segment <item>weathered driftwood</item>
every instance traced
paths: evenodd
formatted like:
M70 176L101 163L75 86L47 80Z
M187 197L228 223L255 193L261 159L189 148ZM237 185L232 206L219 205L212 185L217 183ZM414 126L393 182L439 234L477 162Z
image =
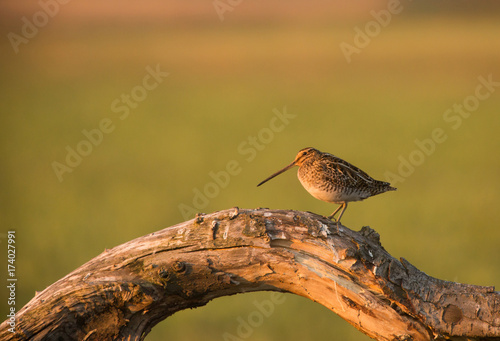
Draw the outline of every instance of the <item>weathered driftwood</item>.
M203 305L217 297L246 292L267 290L294 293L308 298L325 306L371 337L378 340L426 340L441 339L464 340L500 340L500 294L492 288L454 283L429 277L402 258L401 262L388 254L380 244L378 234L367 226L357 233L313 213L265 209L245 210L234 209L198 216L194 219L136 239L104 252L36 295L16 316L15 335L8 331L10 327L6 320L0 327L0 340L109 340L113 339L142 340L154 325L178 311Z

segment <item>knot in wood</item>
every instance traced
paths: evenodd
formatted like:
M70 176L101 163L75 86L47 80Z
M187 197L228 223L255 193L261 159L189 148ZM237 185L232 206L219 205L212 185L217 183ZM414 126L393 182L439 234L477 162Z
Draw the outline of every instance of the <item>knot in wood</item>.
M463 317L463 315L461 309L455 305L451 304L444 309L443 316L443 321L450 324L454 324L459 322Z
M233 207L233 209L229 215L229 219L231 220L235 218L239 215L239 207Z
M172 270L178 273L180 273L185 272L186 268L187 268L185 262L179 261L175 261L172 265Z
M161 278L168 279L170 275L169 275L168 271L167 271L164 269L160 269L158 273Z
M195 217L195 224L201 224L204 220L204 215L206 214L202 213L197 213Z
M217 219L213 220L211 224L212 234L212 239L215 240L216 238L219 225L219 223Z

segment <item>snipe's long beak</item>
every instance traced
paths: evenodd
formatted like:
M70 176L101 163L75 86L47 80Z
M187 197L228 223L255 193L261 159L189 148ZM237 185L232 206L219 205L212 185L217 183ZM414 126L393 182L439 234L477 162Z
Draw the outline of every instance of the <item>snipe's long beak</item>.
M261 185L280 174L286 171L292 167L295 166L295 161L293 162L284 168L273 174L258 184L257 187Z

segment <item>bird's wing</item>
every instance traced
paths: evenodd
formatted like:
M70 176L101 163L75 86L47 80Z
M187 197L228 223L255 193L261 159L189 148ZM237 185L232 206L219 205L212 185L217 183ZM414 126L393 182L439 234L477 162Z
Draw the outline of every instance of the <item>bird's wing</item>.
M352 184L360 182L365 183L372 183L378 181L371 177L365 172L350 163L330 154L330 157L325 159L328 161L326 163L327 167L331 168L338 178L337 181L341 181L347 183Z

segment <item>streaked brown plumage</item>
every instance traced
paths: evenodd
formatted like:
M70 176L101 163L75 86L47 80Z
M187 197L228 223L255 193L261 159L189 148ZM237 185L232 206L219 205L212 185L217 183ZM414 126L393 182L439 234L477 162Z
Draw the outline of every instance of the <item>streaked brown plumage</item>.
M320 152L319 150L309 147L299 151L294 161L289 165L267 178L257 185L257 187L294 166L299 166L298 173L299 180L305 189L314 197L320 200L337 204L341 204L329 217L330 219L334 218L337 212L342 209L339 216L335 221L339 223L342 216L347 207L348 202L364 200L369 197L389 191L397 190L387 182L375 180L362 170L347 162L331 154Z

